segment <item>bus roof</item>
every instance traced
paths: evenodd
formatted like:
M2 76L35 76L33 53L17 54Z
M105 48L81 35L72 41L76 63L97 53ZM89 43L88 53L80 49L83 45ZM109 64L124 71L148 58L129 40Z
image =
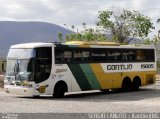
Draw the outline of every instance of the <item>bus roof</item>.
M99 42L93 41L89 42L79 41L72 41L64 43L67 45L92 45L105 46L119 46L119 44L114 42Z
M49 47L53 45L53 43L49 43L39 42L34 42L32 43L25 43L13 45L12 44L11 48L30 48L43 47L41 46L45 47L43 46Z
M135 49L133 48L140 49L154 49L154 46L153 45L149 45L137 44L125 45L121 45L117 43L113 42L91 42L77 41L73 41L65 43L65 45L70 46L84 47L89 48L89 47L92 48L132 48Z
M135 49L133 48L140 49L154 49L154 46L152 45L120 45L114 42L91 42L75 41L70 41L72 42L62 43L51 43L39 42L27 43L12 45L11 48L29 48L44 47L49 47L53 46L57 47L61 46L62 47L68 46L66 47L71 47L75 46L73 47L89 48L126 48L133 49L131 48Z

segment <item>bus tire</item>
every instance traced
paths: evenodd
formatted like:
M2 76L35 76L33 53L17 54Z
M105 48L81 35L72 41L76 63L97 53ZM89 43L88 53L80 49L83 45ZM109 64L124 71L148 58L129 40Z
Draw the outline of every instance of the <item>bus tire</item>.
M59 82L55 85L54 92L53 96L56 98L60 98L64 97L64 93L67 92L67 86L65 82L61 81Z
M127 77L123 79L122 86L122 91L127 92L125 91L130 91L132 86L131 81L129 77Z
M136 91L140 89L139 88L141 85L141 81L139 77L135 77L133 80L132 85L132 90Z

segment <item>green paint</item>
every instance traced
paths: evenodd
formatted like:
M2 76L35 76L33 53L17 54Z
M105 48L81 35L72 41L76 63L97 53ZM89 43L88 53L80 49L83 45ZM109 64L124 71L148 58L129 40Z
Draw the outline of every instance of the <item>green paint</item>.
M80 64L80 66L86 77L89 83L93 90L96 90L101 88L101 87L96 77L89 64Z
M79 64L68 64L69 67L76 80L80 87L82 91L91 90L92 90L92 86L91 88L90 84L87 79Z

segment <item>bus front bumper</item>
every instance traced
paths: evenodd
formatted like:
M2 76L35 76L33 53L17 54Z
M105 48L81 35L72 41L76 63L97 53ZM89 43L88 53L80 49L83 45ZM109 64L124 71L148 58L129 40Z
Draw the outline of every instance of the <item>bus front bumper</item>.
M26 87L18 86L6 85L8 86L4 86L4 89L7 93L20 95L31 96L35 95L34 94L34 89L30 87Z

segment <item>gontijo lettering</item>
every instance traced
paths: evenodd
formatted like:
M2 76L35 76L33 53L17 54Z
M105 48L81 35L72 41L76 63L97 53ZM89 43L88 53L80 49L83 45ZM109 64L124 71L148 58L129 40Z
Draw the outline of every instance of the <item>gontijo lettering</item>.
M132 68L132 64L123 64L119 65L107 65L107 70L131 70Z

